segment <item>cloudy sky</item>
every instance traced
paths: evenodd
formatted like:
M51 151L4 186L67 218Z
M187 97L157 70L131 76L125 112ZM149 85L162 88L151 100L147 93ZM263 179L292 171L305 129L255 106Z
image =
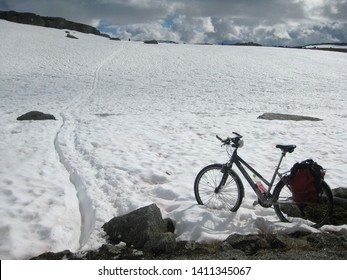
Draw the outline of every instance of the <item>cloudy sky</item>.
M240 42L255 42L265 45L286 45L291 46L322 42L347 42L347 0L0 0L0 10L13 10L23 12L31 12L46 16L57 16L95 26L100 30L109 33L122 39L144 40L153 39L192 43L218 43L223 41Z

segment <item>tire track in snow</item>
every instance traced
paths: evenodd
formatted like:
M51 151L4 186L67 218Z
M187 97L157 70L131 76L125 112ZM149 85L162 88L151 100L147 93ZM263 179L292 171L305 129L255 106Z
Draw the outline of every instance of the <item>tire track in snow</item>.
M124 46L121 44L121 49L114 52L99 64L94 73L92 87L85 95L76 97L60 114L62 121L61 126L57 132L54 141L54 145L60 161L69 174L69 180L75 188L81 217L81 232L79 240L79 246L82 247L87 241L92 231L93 231L96 220L96 212L92 200L87 193L87 185L93 183L93 178L82 176L78 169L81 165L80 163L84 161L80 154L80 151L77 150L76 139L76 118L73 113L93 96L97 88L102 75L102 71L103 67L113 60L123 50ZM91 167L89 163L84 163L84 167Z

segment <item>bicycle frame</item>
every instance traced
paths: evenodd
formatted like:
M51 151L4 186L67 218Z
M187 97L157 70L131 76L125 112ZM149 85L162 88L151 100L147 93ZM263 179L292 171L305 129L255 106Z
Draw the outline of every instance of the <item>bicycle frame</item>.
M248 163L238 155L238 151L243 145L242 135L232 132L237 136L223 139L216 135L216 138L222 142L222 146L226 146L229 157L229 159L225 164L215 163L204 167L198 174L194 182L194 192L196 200L201 205L205 205L212 209L230 210L235 213L239 208L245 195L244 185L241 179L241 174L246 179L258 198L253 204L253 206L259 205L265 208L274 207L275 212L282 222L304 221L306 224L318 229L327 222L332 213L334 204L333 197L330 187L323 180L321 186L321 190L314 199L310 200L296 201L291 186L289 171L280 171L280 167L284 158L287 153L292 153L295 149L297 145L276 145L276 148L281 149L281 156L270 181L266 180L263 176ZM262 183L266 186L258 189L259 183L253 182L252 173L256 175ZM278 175L280 181L276 180ZM237 168L241 173L237 172Z
M226 165L228 169L232 168L233 164L235 164L249 184L257 195L259 199L264 200L266 200L265 199L264 195L260 192L256 184L249 175L246 170L247 169L257 176L262 182L268 186L266 193L266 195L270 193L275 181L277 175L278 176L282 179L282 175L279 171L282 161L286 153L282 153L280 159L276 168L273 174L272 178L270 182L265 179L261 174L252 167L243 159L237 154L237 148L235 148L229 161Z

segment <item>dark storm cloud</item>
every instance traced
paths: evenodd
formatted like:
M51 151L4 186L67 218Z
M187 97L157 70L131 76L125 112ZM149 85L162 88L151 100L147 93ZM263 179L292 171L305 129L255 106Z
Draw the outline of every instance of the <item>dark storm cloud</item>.
M290 0L280 0L276 1L272 0L246 0L248 1L240 0L231 1L225 0L216 0L212 1L206 0L194 0L189 2L186 8L186 12L193 16L227 17L247 19L251 21L280 21L286 19L295 19L304 17L304 13L302 5L299 2Z
M347 1L333 1L335 0L328 2L322 7L322 16L323 16L331 20L342 20L346 21L347 19Z
M124 39L131 37L139 40L151 38L192 42L203 42L216 43L224 40L235 41L252 41L264 44L287 44L297 45L301 43L327 41L347 41L346 28L347 0L216 0L94 0L0 0L0 10L11 10L31 12L47 16L58 16L71 20L93 25L101 29L107 30Z

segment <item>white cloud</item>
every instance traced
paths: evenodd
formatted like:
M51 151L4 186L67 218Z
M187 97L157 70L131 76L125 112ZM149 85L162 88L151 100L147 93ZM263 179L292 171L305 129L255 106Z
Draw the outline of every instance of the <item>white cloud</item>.
M274 29L274 34L273 32L274 36L275 36L280 39L290 40L291 38L289 34L288 35L288 31L286 25L282 24L275 26Z
M215 32L214 27L212 22L211 17L201 17L200 19L202 23L202 29L206 32L208 33Z
M116 36L122 38L120 39L126 40L130 38L132 40L150 40L154 39L158 40L162 40L179 41L179 36L163 26L159 21L155 23L141 24L135 24L125 25L117 27Z

